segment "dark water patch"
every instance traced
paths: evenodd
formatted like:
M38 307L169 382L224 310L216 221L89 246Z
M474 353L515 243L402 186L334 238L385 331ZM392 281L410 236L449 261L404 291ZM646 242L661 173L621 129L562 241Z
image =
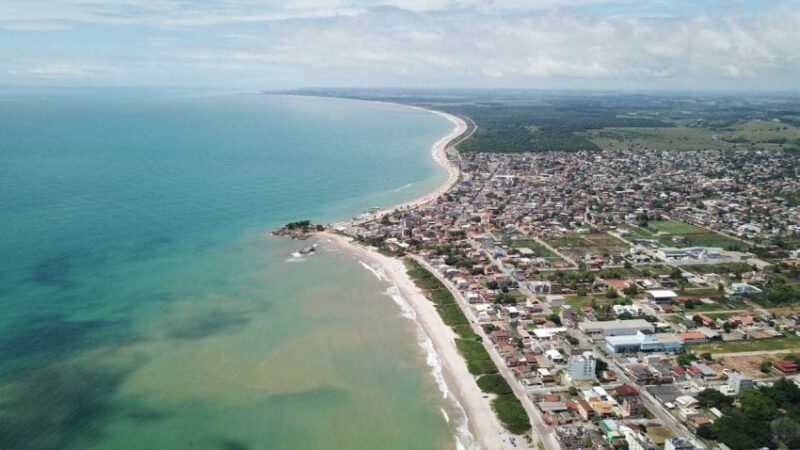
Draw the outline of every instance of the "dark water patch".
M218 439L213 440L213 448L221 450L248 450L252 447L244 441L238 439L228 438L223 437Z
M65 315L37 315L29 316L7 330L13 330L0 336L0 366L16 368L26 365L35 365L46 357L49 363L62 359L77 352L96 345L120 345L130 343L134 340L128 333L130 325L128 320L105 321L101 320L89 320L81 321L69 320Z
M246 325L250 320L245 313L221 312L213 312L198 318L190 318L177 326L170 331L170 337L183 340L197 340L206 338L215 335L228 332Z
M40 260L31 267L29 280L33 283L38 285L50 287L67 288L75 284L71 279L71 273L73 269L73 264L72 259L68 256L63 254L53 257L48 257Z
M121 417L140 423L149 423L162 421L170 417L170 415L162 411L144 407L131 406L128 410L121 413Z
M94 440L101 436L102 430L113 414L113 398L125 377L124 372L105 369L91 369L63 364L57 364L31 371L4 386L0 400L0 448L7 450L26 450L63 449L80 439L82 442Z

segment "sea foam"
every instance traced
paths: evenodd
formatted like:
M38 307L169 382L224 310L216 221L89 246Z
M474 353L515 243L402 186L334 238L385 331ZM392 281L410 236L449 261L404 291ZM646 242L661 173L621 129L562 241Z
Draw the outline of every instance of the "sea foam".
M457 418L455 428L456 447L460 450L471 450L479 448L468 427L468 419L465 410L458 400L450 394L449 388L444 377L439 356L435 349L432 341L423 328L416 320L416 313L407 300L401 295L399 290L382 268L375 267L363 261L358 262L380 281L392 283L384 293L390 297L400 307L402 316L415 322L418 345L422 348L426 356L426 363L431 369L431 373L443 398L450 403L453 410L457 412ZM444 409L440 408L446 422L450 423L450 418Z

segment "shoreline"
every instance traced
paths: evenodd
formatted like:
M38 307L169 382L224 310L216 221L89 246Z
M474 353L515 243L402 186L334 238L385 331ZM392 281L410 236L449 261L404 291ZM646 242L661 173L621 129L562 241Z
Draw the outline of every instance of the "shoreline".
M378 270L397 291L401 298L413 312L412 319L431 347L432 352L425 348L424 342L419 343L428 354L426 359L432 368L435 381L439 383L436 364L441 371L440 391L446 401L452 401L454 409L463 414L464 423L454 423L454 429L457 448L497 450L513 448L508 438L520 439L518 435L508 432L500 422L491 405L493 395L482 392L476 382L476 378L468 371L467 363L455 345L456 333L442 319L434 304L426 297L409 276L404 263L400 258L390 257L354 242L352 238L327 231L316 235L330 240L333 244L357 257L367 260L361 262L370 266L370 271ZM446 152L451 143L470 130L465 120L445 112L414 106L375 101L396 106L404 106L433 113L450 120L455 126L448 134L437 141L432 148L432 158L448 172L448 179L437 188L415 199L362 215L356 218L331 224L334 229L341 229L354 224L375 220L395 210L418 207L436 201L457 183L461 175L459 167L447 158ZM466 434L459 431L462 427L466 428ZM432 365L430 358L436 359Z
M316 238L329 243L355 256L366 268L383 281L389 282L397 291L398 299L393 299L403 310L406 305L412 313L402 315L414 321L422 340L418 343L424 352L433 377L445 401L450 401L453 408L463 416L452 424L457 449L471 449L501 450L513 448L508 438L517 439L521 437L506 430L497 417L491 405L494 396L481 391L476 382L476 377L469 372L466 361L455 345L456 333L444 323L435 306L420 290L408 274L404 263L400 258L390 257L357 243L349 236L335 233L329 230L347 231L349 226L375 220L396 210L414 208L436 201L457 183L461 175L459 167L447 158L447 150L450 144L469 131L466 121L454 115L417 106L373 100L349 99L359 101L367 101L411 108L424 111L444 117L454 124L454 128L446 135L434 143L431 150L432 159L447 171L447 179L435 189L415 199L370 212L366 212L356 217L327 224L328 231L313 233Z
M450 148L450 144L469 131L469 126L464 120L457 116L445 112L417 106L377 100L358 99L342 97L336 97L314 96L324 98L334 98L346 100L375 103L408 108L427 112L445 118L454 124L454 128L446 135L435 142L431 148L431 158L447 172L447 179L440 185L434 189L414 199L379 209L375 211L363 213L356 217L333 222L327 225L334 229L376 219L386 214L399 209L408 209L424 205L434 201L451 189L458 181L461 174L459 167L447 158L447 149ZM300 94L280 94L286 95L305 96Z
M407 274L405 264L401 259L383 255L369 248L353 242L351 238L330 232L317 233L317 238L327 242L351 254L377 272L376 276L392 284L401 298L413 313L409 319L413 320L425 339L429 341L433 351L426 355L435 379L437 366L440 370L444 385L439 387L444 400L453 402L453 408L464 414L464 423L454 422L455 435L458 447L494 450L512 448L508 438L520 438L506 430L499 421L491 406L492 395L482 392L476 382L476 378L468 371L466 362L455 345L456 333L443 322L434 304L422 292ZM461 427L466 427L467 433L459 432ZM421 341L420 346L424 348L425 341ZM435 363L431 364L430 358L435 359Z

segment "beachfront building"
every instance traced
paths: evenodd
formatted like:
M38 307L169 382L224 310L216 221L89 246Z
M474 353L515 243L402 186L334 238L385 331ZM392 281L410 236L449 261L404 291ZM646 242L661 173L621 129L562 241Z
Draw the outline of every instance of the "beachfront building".
M594 380L595 378L596 360L593 353L588 351L581 355L571 356L567 363L567 376L569 382Z
M682 347L683 343L681 339L675 335L663 333L655 333L649 330L640 330L634 335L623 335L606 337L606 351L611 354L618 353L657 352L676 352Z
M596 321L579 322L578 326L579 330L588 336L605 336L603 337L616 336L635 335L640 331L654 331L653 324L643 319L632 319L628 320Z

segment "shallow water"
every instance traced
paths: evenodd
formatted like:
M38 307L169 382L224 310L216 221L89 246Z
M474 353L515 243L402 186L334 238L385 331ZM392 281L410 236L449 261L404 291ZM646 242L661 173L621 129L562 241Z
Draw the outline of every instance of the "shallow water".
M40 92L0 95L0 329L0 448L214 449L309 448L444 448L453 446L452 432L441 410L447 408L432 377L413 325L386 292L388 285L364 270L352 256L325 249L310 257L291 258L299 242L265 237L264 231L286 221L308 218L330 220L347 218L368 207L413 199L446 179L430 158L430 146L453 128L447 120L429 113L397 106L333 99L154 91Z

